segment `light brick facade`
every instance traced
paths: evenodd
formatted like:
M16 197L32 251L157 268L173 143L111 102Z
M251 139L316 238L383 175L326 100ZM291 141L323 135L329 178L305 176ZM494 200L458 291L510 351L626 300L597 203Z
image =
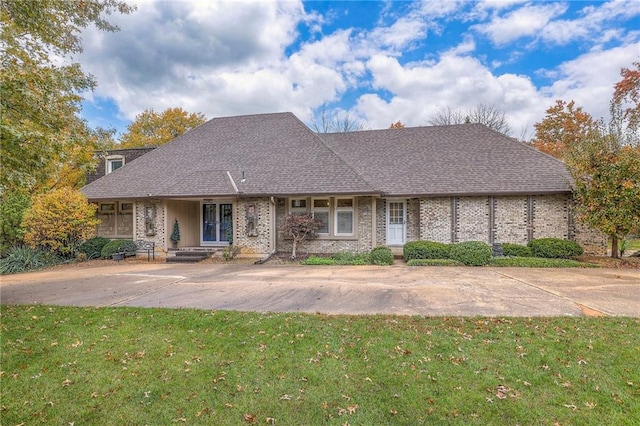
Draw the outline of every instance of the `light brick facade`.
M506 243L526 244L530 239L551 237L575 240L584 247L586 253L597 254L606 254L606 238L601 234L573 221L570 195L483 196L418 198L405 199L407 212L406 229L407 242L420 239L447 243L469 241L481 241L489 244ZM260 197L256 198L239 198L234 201L234 244L247 254L264 254L276 251L291 252L291 240L280 232L287 209L287 198ZM386 198L354 197L354 235L346 237L324 236L304 242L299 248L300 253L368 252L375 246L386 245ZM155 242L158 252L169 246L168 236L172 229L174 217L186 222L177 212L181 211L179 203L191 203L185 211L192 215L199 211L195 202L152 200L140 200L135 203L134 213L129 215L129 226L126 215L104 215L106 219L98 230L110 231L118 219L134 238Z

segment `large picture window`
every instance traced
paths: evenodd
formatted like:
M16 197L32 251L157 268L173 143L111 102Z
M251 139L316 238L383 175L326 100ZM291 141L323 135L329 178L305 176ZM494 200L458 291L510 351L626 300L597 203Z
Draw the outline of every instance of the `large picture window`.
M313 198L291 198L287 199L286 205L288 213L303 214L310 213L313 217L321 222L321 226L316 232L322 238L341 238L350 239L356 237L357 231L357 226L356 199L353 197L323 197Z

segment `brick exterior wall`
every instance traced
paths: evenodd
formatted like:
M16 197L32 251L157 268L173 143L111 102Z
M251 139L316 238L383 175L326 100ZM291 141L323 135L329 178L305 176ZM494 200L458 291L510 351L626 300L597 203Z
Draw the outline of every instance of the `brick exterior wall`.
M583 246L587 254L606 254L606 236L572 220L570 195L533 195L535 196L449 197L407 199L407 241L422 239L446 243L476 240L486 242L526 244L530 238L556 237L573 239ZM273 206L269 197L237 199L234 204L234 243L241 247L242 253L256 253L262 254L271 252L274 239L277 251L291 252L291 241L280 232L286 212L286 198L277 198ZM374 211L372 197L355 197L355 237L323 237L303 242L298 250L302 253L367 252L373 248L373 237L375 232L376 245L386 245L386 199L376 198ZM161 200L137 200L135 204L135 233L134 238L155 241L157 251L163 251L166 246L168 235L165 229L165 203ZM155 207L155 215L153 219L154 235L147 235L146 207ZM106 230L112 226L108 219L101 229ZM253 208L253 226L250 225L250 213ZM373 223L374 213L376 217L375 231ZM275 235L270 234L275 224Z
M234 245L239 246L242 254L263 254L270 253L273 249L271 245L272 240L271 229L273 221L271 202L269 198L241 198L236 203L236 208L234 212Z
M452 203L450 198L445 197L439 198L426 198L420 199L420 239L445 243L452 243L452 228L451 209Z
M420 236L420 202L418 198L407 199L406 205L407 211L407 217L407 241L419 240ZM387 221L383 219L383 225Z
M143 240L155 242L155 247L156 251L164 251L167 246L167 241L169 236L165 228L165 206L163 200L143 200L135 202L135 233L134 240ZM147 219L145 215L148 207L152 208L155 216L150 222L153 226L153 232L147 232Z
M386 199L376 199L376 241L378 246L382 246L386 245Z
M586 253L602 255L606 253L606 237L600 233L592 230L580 224L575 224L571 216L571 197L566 194L552 195L473 197L448 197L420 199L420 239L446 243L476 240L488 243L507 243L526 244L530 239L551 237L555 238L572 239L582 245Z
M488 197L455 197L456 204L455 229L455 242L478 241L489 242L489 230L490 226L489 221L489 201Z
M528 242L527 233L527 196L506 196L504 197L493 197L494 215L494 221L493 230L495 243L511 243L524 245Z

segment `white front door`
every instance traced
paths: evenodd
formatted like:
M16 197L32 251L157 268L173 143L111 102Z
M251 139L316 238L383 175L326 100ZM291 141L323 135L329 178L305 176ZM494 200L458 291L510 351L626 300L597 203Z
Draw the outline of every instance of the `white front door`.
M406 205L405 201L387 201L387 206L386 215L387 219L386 228L387 229L386 238L387 245L404 245L406 241Z

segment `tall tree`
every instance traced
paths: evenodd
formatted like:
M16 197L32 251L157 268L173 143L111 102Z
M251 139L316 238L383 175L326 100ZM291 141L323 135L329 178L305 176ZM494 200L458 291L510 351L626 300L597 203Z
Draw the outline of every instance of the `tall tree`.
M360 131L364 129L364 125L358 121L353 119L348 112L343 114L337 113L330 114L327 110L326 105L323 105L316 119L312 117L312 122L309 127L316 133L336 133Z
M534 147L541 151L558 158L563 158L566 150L575 144L585 139L593 130L597 124L593 119L591 115L583 111L581 107L575 107L575 102L571 101L567 103L561 100L557 100L554 106L547 109L545 118L540 122L534 125L536 132L532 142Z
M448 107L441 110L427 121L431 125L443 125L466 124L471 123L478 124L482 124L496 131L506 135L510 134L512 130L506 118L505 113L494 106L480 104L474 108L467 111L457 109L452 109Z
M401 121L397 121L397 122L391 124L389 128L390 129L399 129L407 127Z
M122 148L130 148L154 146L160 146L172 140L186 132L204 123L206 119L204 115L200 113L189 113L181 108L169 108L160 113L151 110L146 110L136 116L136 119L127 128L127 132L123 134L119 141Z
M612 101L612 112L619 108L622 112L622 119L627 121L628 128L637 130L640 125L640 62L633 62L635 69L631 68L622 68L621 73L622 78L614 87L614 93Z
M78 1L54 0L3 0L0 4L0 62L0 153L2 157L2 173L0 177L0 190L21 188L33 191L46 189L46 181L50 179L49 173L78 151L78 147L88 146L92 150L92 135L85 122L79 118L81 92L93 89L96 83L92 77L84 73L79 65L71 61L70 55L82 51L80 31L91 24L104 31L114 31L118 28L108 23L103 16L116 12L129 14L134 8L119 0Z
M615 258L619 257L618 242L640 226L640 146L629 145L625 143L626 138L621 138L618 131L601 125L593 127L583 138L565 148L564 156L574 181L574 193L579 220L609 236L612 242L611 256Z

